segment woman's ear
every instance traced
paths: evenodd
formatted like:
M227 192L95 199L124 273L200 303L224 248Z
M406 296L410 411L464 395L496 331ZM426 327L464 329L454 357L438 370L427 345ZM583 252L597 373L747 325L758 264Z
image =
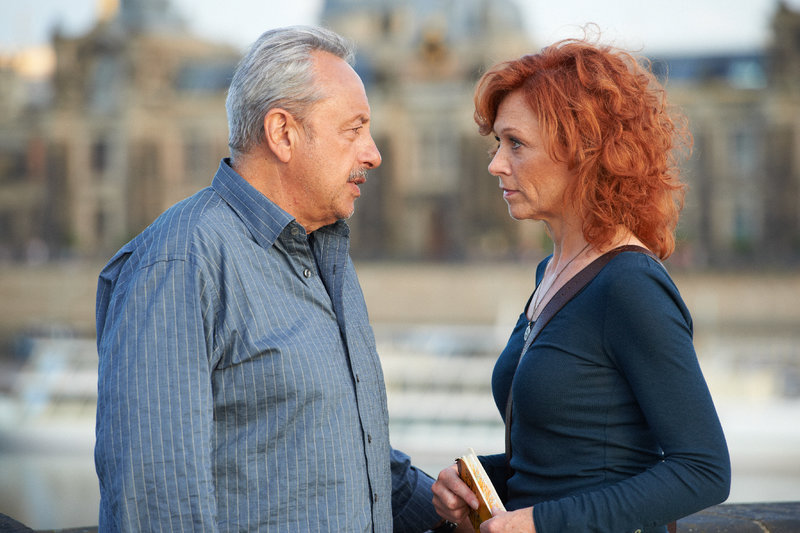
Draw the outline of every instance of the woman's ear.
M281 162L286 163L290 160L298 139L297 136L297 123L289 112L283 109L275 108L267 112L264 119L264 129L267 146Z

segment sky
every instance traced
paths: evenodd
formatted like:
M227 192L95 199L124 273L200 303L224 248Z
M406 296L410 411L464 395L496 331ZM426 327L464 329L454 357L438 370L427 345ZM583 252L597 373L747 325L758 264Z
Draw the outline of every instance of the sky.
M768 43L770 18L780 0L516 0L522 8L524 23L536 45L543 45L561 38L578 35L578 28L589 22L598 24L602 32L602 40L618 46L653 54L676 53L704 53L750 51L763 48ZM266 29L291 24L312 24L317 22L323 0L170 0L185 18L191 30L198 35L244 48ZM95 20L99 0L0 0L0 53L46 44L51 30L57 23L67 35L78 35L88 30ZM800 0L785 0L788 5L800 11Z

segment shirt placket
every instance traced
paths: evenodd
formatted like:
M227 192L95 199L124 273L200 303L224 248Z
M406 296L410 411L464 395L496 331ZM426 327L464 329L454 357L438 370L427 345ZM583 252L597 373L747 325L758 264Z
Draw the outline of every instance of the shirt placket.
M391 530L391 512L390 503L391 483L387 473L389 450L388 436L385 428L388 423L382 415L381 387L383 382L375 376L376 353L365 348L371 344L358 337L364 333L359 329L369 329L369 324L366 319L361 323L356 323L358 318L347 320L352 314L345 311L343 291L358 289L354 287L345 288L347 276L347 238L342 236L326 234L320 236L320 248L314 249L319 261L320 275L324 278L337 318L350 366L359 418L361 425L367 472L372 505L373 527L375 531Z

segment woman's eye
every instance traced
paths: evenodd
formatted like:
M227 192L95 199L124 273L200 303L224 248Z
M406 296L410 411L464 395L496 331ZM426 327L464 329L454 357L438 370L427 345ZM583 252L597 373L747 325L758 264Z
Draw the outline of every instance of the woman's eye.
M522 143L517 139L513 137L508 137L507 141L510 145L511 149L514 150L521 147ZM489 151L490 155L494 156L500 148L502 142L499 137L495 136L495 140L497 141L497 146Z
M500 138L496 136L495 137L496 145L490 148L488 151L490 158L493 158L499 150L500 146Z

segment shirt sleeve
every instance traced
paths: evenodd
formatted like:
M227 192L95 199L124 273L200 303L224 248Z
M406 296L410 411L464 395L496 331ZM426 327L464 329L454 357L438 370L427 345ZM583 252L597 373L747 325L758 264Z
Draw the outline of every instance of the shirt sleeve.
M441 520L434 508L432 502L433 494L431 489L434 480L424 472L413 466L408 456L400 451L391 449L393 531L397 533L409 533L423 531L431 528Z
M216 531L216 507L211 460L212 403L208 347L203 318L200 276L195 266L183 259L156 262L98 291L98 338L99 366L98 401L95 459L101 483L101 530L128 531Z
M675 287L661 266L643 256L640 260L649 262L645 268L633 268L617 276L609 285L606 300L604 348L628 383L637 402L663 453L663 460L646 471L600 489L536 505L533 512L536 528L540 533L583 531L631 531L659 526L726 500L730 485L730 462L724 435L693 347L691 319Z

